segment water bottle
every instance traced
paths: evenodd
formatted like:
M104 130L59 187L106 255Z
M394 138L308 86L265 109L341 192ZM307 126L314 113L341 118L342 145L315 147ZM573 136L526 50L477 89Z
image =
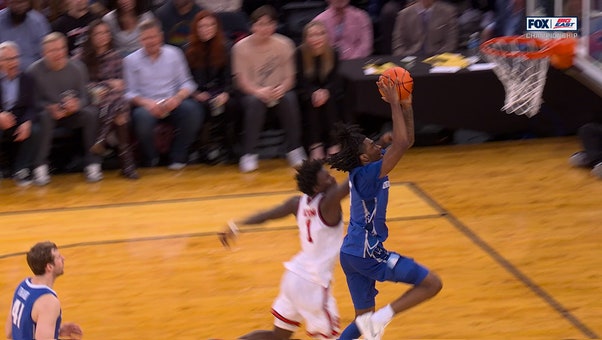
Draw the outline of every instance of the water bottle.
M479 56L479 50L480 44L479 33L475 32L470 35L467 45L468 55L471 56Z

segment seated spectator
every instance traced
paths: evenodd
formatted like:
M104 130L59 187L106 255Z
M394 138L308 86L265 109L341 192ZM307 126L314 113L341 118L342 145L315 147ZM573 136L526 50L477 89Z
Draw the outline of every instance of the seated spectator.
M189 37L191 23L198 12L202 10L193 0L167 0L155 13L158 19L160 20L164 34L164 39L165 43L184 49L188 42L187 38Z
M214 12L220 23L225 36L229 44L233 44L237 42L250 34L250 28L249 19L246 13L239 11L233 12Z
M459 14L458 19L458 48L467 50L468 54L475 54L478 47L478 45L471 44L474 43L473 38L477 39L477 44L480 44L480 35L482 31L489 23L492 19L492 12L488 6L488 2L484 1L466 1L456 5Z
M526 13L525 0L509 0L505 1L495 1L494 17L493 22L484 29L481 34L481 41L483 42L495 37L521 35L525 32L526 26Z
M373 26L372 21L367 12L353 6L349 5L350 0L327 0L329 5L328 8L314 19L323 22L327 29L330 40L337 49L340 55L340 60L346 60L366 57L372 54L373 42Z
M205 107L206 112L212 112L207 120L209 128L209 136L202 138L206 143L204 159L209 162L217 162L221 158L233 158L233 149L235 141L235 124L237 120L236 108L231 96L232 90L229 53L230 48L225 39L221 24L215 15L208 11L204 10L196 15L191 28L190 43L186 50L186 57L194 80L198 86L192 97Z
M251 15L252 24L251 28L252 34L236 43L232 49L232 66L236 84L242 95L241 103L244 109L243 132L243 155L240 159L239 164L241 172L249 172L258 169L258 154L256 149L263 126L266 120L268 108L275 112L285 133L287 156L290 165L296 167L300 165L306 157L305 152L301 145L301 128L299 106L297 96L293 89L295 85L295 63L294 59L295 47L291 39L276 33L277 21L277 14L275 9L268 5L257 8Z
M66 12L66 5L63 0L41 0L43 1L36 0L32 0L33 5L33 9L43 14L51 24L53 22Z
M154 15L144 5L148 2L144 0L112 0L111 7L116 8L104 16L103 20L108 24L111 29L114 44L114 48L126 56L140 48L139 37L139 31L138 26L140 22L147 20L153 19Z
M299 97L304 118L304 134L308 142L311 159L321 159L326 157L326 148L329 154L337 153L338 149L332 139L331 132L334 128L334 124L339 120L336 102L338 68L338 55L330 43L324 24L319 21L312 21L305 26L303 33L303 40L296 52L297 78L297 92Z
M456 8L452 5L440 0L420 0L400 11L396 19L395 26L393 32L392 50L394 55L401 56L415 55L425 57L447 52L455 52L458 47L458 25Z
M240 11L242 7L242 0L222 0L218 1L212 0L196 0L197 5L202 8L210 11L215 13L218 12L231 12Z
M92 0L92 1L89 5L89 9L92 14L97 18L101 18L109 12L109 11L106 6L107 5L105 0L100 1Z
M570 157L569 162L572 165L576 167L585 167L592 168L591 173L600 179L602 179L602 124L592 122L580 127L578 131L578 135L581 141L583 147L582 151L577 152Z
M241 9L249 16L257 9L262 6L269 5L276 9L277 13L279 13L282 6L281 2L283 2L286 0L242 0Z
M21 57L21 68L24 70L41 57L41 43L44 36L50 32L50 26L47 19L40 13L31 8L31 0L7 0L7 8L0 10L0 42L9 41L15 41L19 46Z
M91 13L88 4L88 0L67 0L67 12L62 15L55 21L51 23L52 30L58 32L62 33L68 38L68 47L70 55L75 55L81 52L84 43L88 35L87 32L89 24L97 18L95 14Z
M368 0L367 9L368 12L370 16L376 20L378 19L380 15L386 1L384 0Z
M181 50L173 46L164 44L160 23L154 20L144 21L140 25L140 39L142 48L131 54L124 59L124 77L126 85L126 97L134 107L132 113L132 122L147 166L156 166L159 161L159 155L154 142L154 129L159 121L166 121L174 125L176 131L169 155L170 161L168 168L172 170L179 170L184 168L188 161L188 149L194 141L201 126L204 116L204 109L193 99L189 98L198 86L192 79L184 54Z
M98 111L95 107L90 105L86 88L88 81L86 68L80 61L68 59L67 38L62 34L54 31L43 38L42 45L43 58L37 61L28 68L27 72L34 80L36 95L36 107L41 130L40 147L34 161L33 179L36 185L46 185L51 181L48 172L48 158L51 149L54 129L58 126L73 129L82 128L82 144L86 153L84 161L85 165L84 171L87 182L96 182L102 180L103 176L101 170L101 158L89 151L94 142L98 126Z
M34 96L32 79L28 75L21 72L19 64L19 48L15 42L7 41L0 44L0 140L8 140L18 146L13 167L13 177L17 186L26 186L32 183L31 170L35 149L38 145L39 129L35 120L35 111L32 104Z
M94 103L99 109L100 115L100 127L97 134L96 139L91 151L100 156L106 154L106 139L110 131L115 131L118 142L118 154L121 164L121 174L128 179L139 179L130 142L128 123L130 119L130 106L127 100L123 97L125 88L123 78L123 61L121 55L113 48L110 28L104 21L96 20L91 23L89 30L89 36L86 40L80 58L87 67L89 79L88 88Z
M376 54L388 55L392 54L392 36L396 18L400 10L404 8L406 1L404 0L390 0L385 2L380 12L378 19L378 27L379 37L375 44L377 45L377 49Z

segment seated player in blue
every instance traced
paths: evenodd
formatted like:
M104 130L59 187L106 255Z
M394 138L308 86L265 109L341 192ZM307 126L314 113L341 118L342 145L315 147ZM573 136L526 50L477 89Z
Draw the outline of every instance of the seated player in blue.
M410 308L436 295L442 289L442 284L438 276L410 258L385 249L383 244L388 236L388 228L386 224L386 210L388 201L389 185L388 173L393 169L414 141L413 111L410 98L400 102L395 83L378 81L377 85L383 94L383 99L391 105L393 130L388 136L391 145L384 151L380 145L360 133L356 126L347 126L339 130L337 138L341 146L340 152L330 157L329 162L333 168L349 173L349 182L351 203L350 220L346 236L340 251L340 260L355 309L356 320L347 327L341 335L340 340L360 338L360 332L366 340L381 339L385 327L392 319L394 315ZM413 286L394 301L375 312L375 298L378 292L375 287L375 281L403 282Z

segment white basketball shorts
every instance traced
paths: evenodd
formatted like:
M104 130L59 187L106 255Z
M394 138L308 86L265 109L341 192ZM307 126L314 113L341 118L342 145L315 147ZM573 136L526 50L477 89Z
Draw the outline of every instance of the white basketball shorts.
M314 338L336 338L339 333L339 316L336 301L332 295L330 287L323 287L322 285L309 281L286 269L281 281L280 292L272 306L272 313L275 317L274 326L294 332L299 328L301 321L305 323L306 332Z

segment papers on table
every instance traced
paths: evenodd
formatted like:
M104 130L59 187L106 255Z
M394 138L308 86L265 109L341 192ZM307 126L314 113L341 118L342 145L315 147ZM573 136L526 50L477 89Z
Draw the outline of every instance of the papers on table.
M443 53L426 59L422 62L430 64L433 66L429 69L429 73L455 73L464 68L470 71L474 71L489 70L495 67L495 63L476 63L480 60L478 56L465 57L460 54L450 53ZM379 75L390 68L400 66L392 62L387 62L383 64L369 62L363 66L363 71L364 75ZM417 57L412 56L408 56L400 60L401 64L407 67L411 67ZM369 60L374 61L375 59Z
M443 53L431 57L424 60L424 62L432 65L435 67L440 66L453 67L462 68L466 67L470 65L470 61L466 58L460 54L452 53Z
M416 56L407 56L400 60L403 63L410 63L414 62L417 58Z
M494 63L482 63L478 64L469 65L468 70L473 71L488 70L492 69L497 65Z
M460 70L462 68L458 66L434 66L428 71L431 73L454 73ZM482 63L478 64L473 64L467 67L466 68L470 71L475 71L488 70L493 69L496 65L493 63Z
M431 73L455 73L461 69L463 67L455 66L434 66L428 71Z
M432 65L432 68L428 71L431 73L454 73L465 67L470 71L474 71L489 70L494 68L496 64L490 63L476 63L480 60L478 56L465 57L460 54L450 53L444 53L425 59L424 62Z
M363 71L365 75L379 75L383 73L386 70L393 67L397 67L399 65L395 65L397 64L390 62L388 62L381 65L377 64L366 64L363 69L365 69Z
M464 58L467 60L469 65L471 65L477 63L480 59L480 57L476 56L472 56Z

